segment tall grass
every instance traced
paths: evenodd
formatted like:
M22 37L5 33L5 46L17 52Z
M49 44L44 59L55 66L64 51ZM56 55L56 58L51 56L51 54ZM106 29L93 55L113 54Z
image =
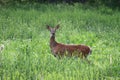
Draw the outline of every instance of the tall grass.
M0 7L0 43L4 44L5 48L4 49L0 54L0 79L3 80L59 80L119 80L120 78L120 58L119 60L120 54L120 32L119 34L120 28L120 12L111 9L106 7L96 8L91 7L84 5L75 4L74 6L65 4L59 4L55 5L49 4L32 4L34 5L29 4L25 5L18 4L14 6ZM58 24L60 24L61 28L57 31L56 36L56 40L59 42L69 44L85 44L92 47L93 51L93 52L88 58L91 62L91 64L89 64L83 60L82 60L78 58L70 57L72 58L64 57L65 58L59 60L53 56L50 50L49 45L50 34L48 30L47 32L46 25L54 26Z

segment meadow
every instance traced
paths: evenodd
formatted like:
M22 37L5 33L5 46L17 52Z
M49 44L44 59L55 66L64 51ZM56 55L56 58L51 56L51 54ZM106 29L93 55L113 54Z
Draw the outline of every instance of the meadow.
M86 5L76 4L72 5L64 4L15 4L17 5L5 6L0 6L0 44L4 44L5 48L0 53L0 80L120 80L120 11L109 8L105 6L97 7L93 7ZM61 43L68 44L84 44L90 46L92 49L92 54L87 58L92 62L89 64L83 60L78 58L72 57L71 58L67 57L60 59L55 58L52 54L49 45L50 36L50 32L46 29L46 25L49 25L53 27L57 25L57 24L61 24L59 30L57 30L56 35L56 41Z

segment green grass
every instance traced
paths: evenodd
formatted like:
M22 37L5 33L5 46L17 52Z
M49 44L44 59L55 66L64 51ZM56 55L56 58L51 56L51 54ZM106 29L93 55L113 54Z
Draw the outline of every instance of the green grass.
M28 4L24 5L20 4L16 4L18 5L12 6L0 7L0 44L4 44L5 48L4 49L0 54L0 80L119 80L120 78L120 12L106 7L95 8L85 5L83 5L75 4L75 6L64 4L59 4L55 5L49 4L31 4L33 5ZM71 57L71 58L66 57L62 59L58 59L53 56L50 50L49 44L50 34L48 30L46 29L46 25L55 26L58 24L62 27L60 27L56 34L56 40L59 42L67 44L85 44L91 47L93 51L91 55L87 58L91 61L91 64L89 64L85 61L78 58Z

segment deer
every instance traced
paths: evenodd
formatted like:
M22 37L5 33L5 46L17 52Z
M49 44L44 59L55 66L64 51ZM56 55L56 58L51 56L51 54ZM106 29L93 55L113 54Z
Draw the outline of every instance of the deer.
M63 56L71 56L69 57L74 56L75 56L83 58L87 58L88 55L92 53L92 52L91 48L85 45L79 44L78 45L74 44L67 44L59 43L55 40L55 36L56 30L58 30L60 26L58 25L55 27L54 28L48 25L47 24L47 28L50 32L50 46L52 54L56 57L58 56L62 57Z

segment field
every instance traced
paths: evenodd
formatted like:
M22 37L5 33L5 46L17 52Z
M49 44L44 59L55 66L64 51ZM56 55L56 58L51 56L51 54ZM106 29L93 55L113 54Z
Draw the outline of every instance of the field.
M118 10L114 10L110 8L103 6L97 8L85 5L77 4L73 5L63 4L28 4L24 5L20 4L17 4L13 6L6 6L0 7L0 44L4 44L4 48L0 53L0 80L120 80L120 13ZM68 44L84 44L90 46L92 49L92 54L87 58L92 62L89 64L83 60L78 58L72 57L71 58L67 57L60 59L55 58L52 54L49 46L50 32L46 29L46 25L49 25L53 27L57 25L58 24L60 24L60 27L56 34L56 41L61 43Z

